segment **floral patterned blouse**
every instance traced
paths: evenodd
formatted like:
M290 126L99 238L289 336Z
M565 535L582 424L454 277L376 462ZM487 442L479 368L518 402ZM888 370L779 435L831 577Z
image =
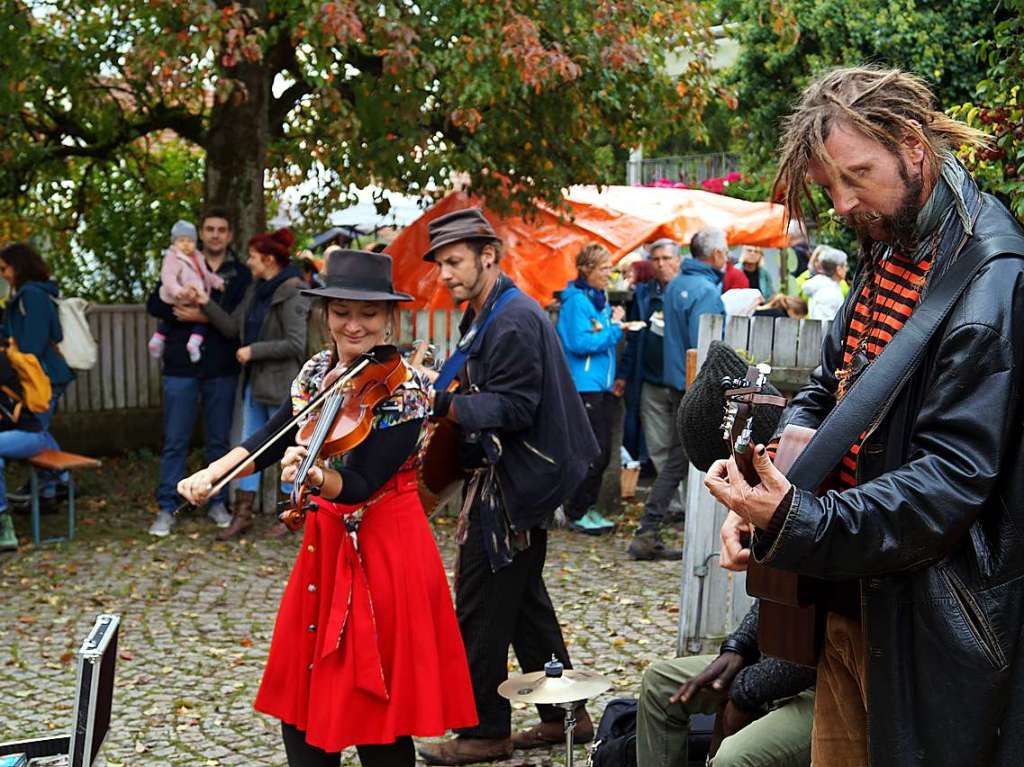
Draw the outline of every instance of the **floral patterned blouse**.
M377 430L385 429L416 420L421 420L425 423L430 411L428 392L430 384L422 373L403 362L407 371L407 378L393 396L381 402L375 409L372 429ZM292 412L296 413L315 397L331 367L331 351L325 350L315 355L305 363L291 387L291 398ZM399 470L403 471L415 468L418 464L419 455L426 432L421 428L415 449ZM339 470L345 466L351 453L329 459L326 466Z

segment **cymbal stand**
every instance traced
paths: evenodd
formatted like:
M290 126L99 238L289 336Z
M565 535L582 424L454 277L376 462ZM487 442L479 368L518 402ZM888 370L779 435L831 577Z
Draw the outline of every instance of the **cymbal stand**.
M576 711L586 703L586 700L572 702L555 704L554 705L566 711L565 723L566 743L566 767L573 767L574 763L574 756L573 752L574 740L574 734L577 722L576 717Z

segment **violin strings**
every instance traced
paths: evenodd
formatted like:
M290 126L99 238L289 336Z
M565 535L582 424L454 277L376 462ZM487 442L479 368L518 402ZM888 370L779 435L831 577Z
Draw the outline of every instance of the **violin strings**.
M229 482L236 478L246 465L254 461L290 430L301 418L316 406L323 403L326 398L337 391L340 386L346 383L372 361L368 358L364 358L343 375L324 392L313 400L276 433L255 451L243 459L215 484L208 494L212 496L218 492ZM186 503L182 508L190 505Z

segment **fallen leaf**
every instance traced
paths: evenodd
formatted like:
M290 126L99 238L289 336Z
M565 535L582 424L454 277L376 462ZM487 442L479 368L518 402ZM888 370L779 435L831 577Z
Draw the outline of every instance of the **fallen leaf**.
M248 638L245 638L240 641L240 645L247 648L252 646L253 644L253 640Z
M75 657L75 653L71 651L67 651L60 656L60 662L66 665L70 663Z

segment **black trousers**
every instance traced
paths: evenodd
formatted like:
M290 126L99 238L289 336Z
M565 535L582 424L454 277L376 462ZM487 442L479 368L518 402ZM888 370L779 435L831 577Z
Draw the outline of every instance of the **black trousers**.
M561 629L543 580L543 572L547 543L547 531L539 528L532 529L530 546L516 554L511 565L492 573L484 547L478 511L474 509L470 514L468 539L460 548L456 587L456 611L467 654L479 719L478 726L457 731L462 736L482 738L504 738L511 734L511 703L497 693L497 687L508 678L508 649L511 644L523 672L541 671L554 654L567 668L571 668ZM564 710L551 706L537 706L542 721L562 721Z
M293 726L282 722L282 735L289 767L339 767L341 755L339 752L329 753L306 742L304 732ZM365 745L357 746L357 751L362 767L415 767L415 752L412 738L408 736L398 737L394 743L382 745Z
M580 519L590 507L596 505L600 492L603 475L610 461L611 452L612 426L615 398L610 392L581 392L580 396L582 400L592 429L599 446L600 452L590 465L587 473L567 505L566 510L567 516L574 521Z

